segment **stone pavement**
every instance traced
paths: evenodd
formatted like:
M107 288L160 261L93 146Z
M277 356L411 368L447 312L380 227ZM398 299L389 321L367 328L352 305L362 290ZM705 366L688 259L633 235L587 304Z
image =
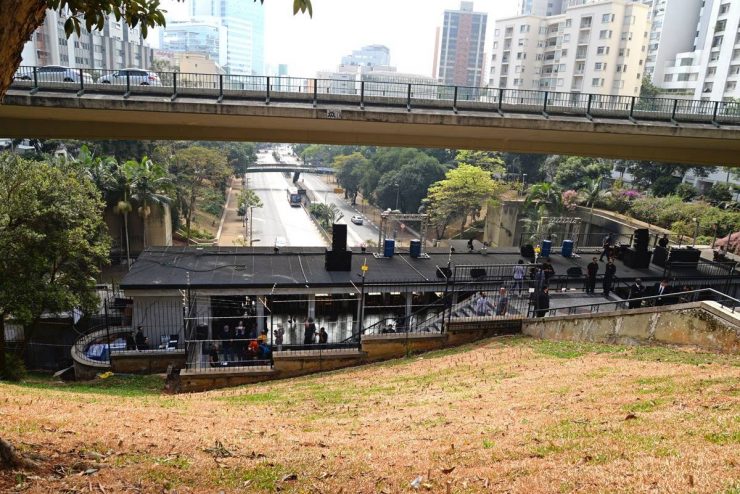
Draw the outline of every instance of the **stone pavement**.
M217 246L231 246L242 245L245 237L245 228L241 219L238 215L238 202L239 196L242 190L242 183L240 178L232 178L232 187L225 213L223 216L223 224L221 230L221 234L217 242Z

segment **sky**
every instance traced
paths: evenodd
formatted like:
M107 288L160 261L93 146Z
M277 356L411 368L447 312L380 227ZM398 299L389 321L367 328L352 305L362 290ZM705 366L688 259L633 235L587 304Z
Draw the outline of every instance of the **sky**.
M391 63L400 72L432 75L435 35L435 28L442 25L444 9L459 9L460 0L312 0L313 19L306 14L292 15L292 0L265 0L265 61L269 65L288 64L289 74L293 76L314 76L317 70L333 69L338 65L342 57L363 46L371 44L382 44L390 47ZM474 10L488 13L488 37L493 33L493 20L514 15L516 10L516 0L474 0ZM162 5L168 11L167 20L180 20L187 17L187 1L163 0ZM490 51L490 41L486 42L486 51ZM159 35L153 34L150 39L157 40Z

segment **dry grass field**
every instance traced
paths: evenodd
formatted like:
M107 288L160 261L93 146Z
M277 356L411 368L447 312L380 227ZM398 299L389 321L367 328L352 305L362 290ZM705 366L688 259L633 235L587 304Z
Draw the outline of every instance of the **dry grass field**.
M740 356L720 356L671 349L545 342L521 337L491 339L472 346L323 375L192 395L163 395L161 378L116 376L91 383L61 384L36 376L21 384L0 384L0 435L41 465L35 472L0 471L0 492L160 493L210 492L393 493L397 492L628 493L740 493Z

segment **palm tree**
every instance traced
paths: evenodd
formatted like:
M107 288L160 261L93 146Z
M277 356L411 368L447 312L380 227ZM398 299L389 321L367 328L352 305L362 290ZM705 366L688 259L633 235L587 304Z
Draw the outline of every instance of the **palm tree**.
M130 268L131 263L128 224L128 214L132 209L132 205L130 201L131 193L131 178L126 167L114 161L114 166L111 171L110 194L110 202L114 204L113 211L122 215L124 220L124 234L126 250L127 264Z
M145 157L139 162L133 160L127 161L124 165L124 171L130 179L130 199L138 205L138 214L143 218L143 247L147 248L147 240L146 229L147 219L151 213L151 206L160 206L171 203L171 199L167 194L173 186L171 178L164 167Z
M593 213L595 202L599 199L602 194L602 187L603 177L599 177L595 179L586 179L586 183L584 189L586 197L586 205L590 207L590 214L589 221L586 227L585 237L587 241L590 233L593 217Z
M544 182L535 184L530 187L525 200L525 206L530 206L536 204L541 216L555 216L561 213L563 208L562 199L562 191L556 186L550 183Z

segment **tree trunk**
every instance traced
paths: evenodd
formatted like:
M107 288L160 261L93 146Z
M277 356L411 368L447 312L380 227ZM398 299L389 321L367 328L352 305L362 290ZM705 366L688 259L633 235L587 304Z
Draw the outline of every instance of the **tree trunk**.
M129 238L128 223L128 214L126 211L124 214L124 226L126 246L127 264L129 270L131 265L130 248Z
M46 11L46 2L37 0L1 0L0 5L0 17L4 20L3 25L0 29L0 100L1 102L21 61L21 55L25 42L29 40L36 29L43 24Z
M5 314L0 312L0 377L4 374L6 367L6 352L5 331L5 327L4 323L5 319Z
M29 460L18 454L10 443L1 438L0 439L0 468L19 468L33 470L39 467L37 464Z

